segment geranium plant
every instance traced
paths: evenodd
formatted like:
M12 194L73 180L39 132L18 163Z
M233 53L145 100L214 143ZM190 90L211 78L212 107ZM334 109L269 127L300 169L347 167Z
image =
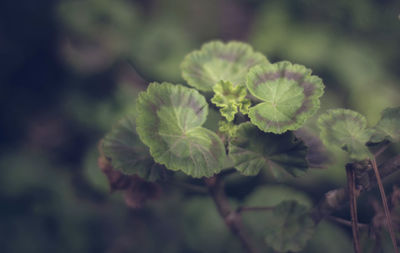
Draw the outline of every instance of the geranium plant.
M150 83L146 91L140 92L136 105L136 114L128 116L117 124L103 139L101 145L101 167L108 177L113 188L126 190L134 197L135 205L140 205L148 198L154 198L160 189L159 182L166 183L182 179L182 173L188 177L199 179L196 186L206 187L221 217L231 231L238 239L246 252L258 252L262 250L247 231L251 229L242 221L242 214L249 212L270 212L272 218L263 231L264 249L276 252L294 252L302 250L313 235L317 224L325 218L332 218L331 214L349 200L352 219L348 223L353 229L355 252L362 252L359 242L356 199L358 195L376 184L380 185L386 216L387 227L393 241L393 247L398 253L396 241L398 234L392 221L395 213L389 210L380 177L386 177L400 168L400 155L384 161L378 167L376 159L391 143L400 141L400 108L386 109L382 114L382 118L376 126L368 128L366 118L354 111L343 109L330 110L319 116L320 139L326 146L339 148L348 152L347 176L349 187L330 191L314 208L294 200L283 201L272 206L240 206L234 210L225 193L224 180L227 174L236 173L246 176L252 176L269 171L275 178L304 176L310 168L314 167L313 158L323 156L321 149L312 147L299 129L318 111L324 90L323 81L304 66L286 61L271 63L263 54L256 52L246 43L212 41L186 56L181 64L182 76L187 84ZM217 117L207 118L210 110L219 113Z

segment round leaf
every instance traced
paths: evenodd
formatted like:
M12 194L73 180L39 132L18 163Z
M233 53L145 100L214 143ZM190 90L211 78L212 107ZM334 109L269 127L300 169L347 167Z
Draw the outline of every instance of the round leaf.
M299 65L284 61L273 64L256 66L249 71L247 78L247 86L251 94L262 102L250 108L249 115L251 122L265 132L282 133L288 130L295 130L301 127L307 119L319 109L320 104L319 99L323 95L324 85L319 77L311 75L311 70Z
M335 110L330 110L320 116L318 120L318 125L321 131L320 135L325 145L340 148L348 152L351 159L358 160L362 160L366 159L371 155L366 145L370 138L373 131L367 128L367 121L364 116L354 111L345 109L333 109Z
M224 43L220 41L215 41L204 44L200 50L194 51L186 56L181 66L183 78L187 81L189 85L194 87L202 91L212 91L213 86L218 82L222 80L231 82L235 85L244 85L247 72L252 67L259 64L267 64L268 61L264 55L253 51L252 47L244 43L233 41L228 43Z
M377 125L374 128L375 131L370 141L374 143L383 142L381 141L388 140L394 142L399 142L400 140L400 107L396 107L398 108L388 108L383 111L382 114L381 118Z
M282 252L290 252L288 251L297 252L304 248L313 235L315 230L315 224L309 214L307 207L294 201L285 201L274 208L273 213L274 219L267 225L265 233L265 240L267 244L277 251Z
M102 142L104 155L111 160L111 164L113 168L127 175L135 174L144 179L152 181L161 178L165 177L165 169L162 165L155 163L149 152L147 147L141 142L136 132L135 122L133 117L126 117L115 125L110 133L105 136Z
M196 177L211 176L222 169L225 158L225 149L222 142L215 133L205 128L201 127L206 120L208 109L208 105L205 99L198 91L179 85L175 85L168 83L151 83L146 92L142 92L139 96L137 104L138 115L137 122L137 131L141 139L150 149L151 154L157 162L163 164L170 170L179 170L191 176Z
M237 169L245 175L255 175L259 173L261 169L270 169L273 174L279 178L286 172L294 176L302 175L308 168L308 164L306 159L307 153L307 148L302 141L296 138L293 133L290 132L280 135L269 133L265 133L261 131L249 122L240 125L234 137L229 144L229 155L234 160L235 168Z
M293 188L283 185L270 185L266 186L257 187L254 192L245 199L243 206L250 207L265 206L270 207L274 207L286 201L295 201L303 206L307 207L308 209L312 208L313 204L310 198L304 193L298 189ZM245 224L249 229L250 235L257 241L263 242L270 229L269 230L270 225L276 221L276 214L272 210L268 211L258 212L244 212L242 216Z

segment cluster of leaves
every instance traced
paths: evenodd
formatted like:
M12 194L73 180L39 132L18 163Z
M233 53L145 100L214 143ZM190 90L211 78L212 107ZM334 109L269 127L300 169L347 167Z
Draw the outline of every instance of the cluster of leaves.
M306 145L291 132L302 126L307 119L317 111L324 87L320 78L311 75L311 71L303 66L286 62L270 63L265 56L254 51L249 45L239 42L224 43L217 41L204 44L202 48L187 55L182 64L182 75L191 88L170 83L151 83L145 92L141 93L137 101L137 121L125 119L104 140L104 151L117 169L146 178L152 174L151 160L173 171L181 171L192 177L209 177L231 167L235 168L245 175L256 175L263 169L269 168L277 175L281 170L296 176L308 169ZM204 127L210 105L205 98L210 95L212 103L219 107L222 118L220 131L214 132Z
M173 176L175 172L182 172L188 176L196 178L211 177L231 168L235 169L245 176L257 175L260 171L267 170L278 178L286 175L299 176L305 173L311 166L308 159L311 148L293 132L301 127L319 109L321 97L324 91L323 81L304 66L284 61L271 64L264 55L254 51L249 45L239 42L227 42L214 41L204 44L202 48L187 55L181 64L182 76L190 87L179 84L153 82L148 86L147 90L139 94L136 105L137 116L135 121L132 116L123 119L104 139L102 147L104 155L114 169L122 173L136 176L149 181L162 180ZM368 145L389 141L396 141L400 139L400 108L385 110L379 123L374 128L368 128L365 118L356 112L342 109L330 110L319 117L318 124L321 130L321 138L325 145L338 147L349 152L351 159L359 161L367 159L371 156ZM275 250L282 252L301 250L313 234L315 224L307 207L296 201L285 201L276 204L271 215L274 217L269 229L263 231L265 241ZM215 132L208 128L206 123L209 110L218 109L220 114L219 130Z
M194 178L211 177L229 168L234 168L244 175L256 175L263 170L268 170L277 177L287 175L298 176L302 174L310 167L307 158L308 149L306 144L292 132L303 125L307 119L317 111L324 87L320 78L311 75L311 71L303 66L286 62L270 63L264 55L254 51L249 45L239 42L224 43L219 41L205 43L202 48L187 55L181 65L183 77L192 88L178 84L152 82L145 91L139 94L136 107L138 118L128 117L119 122L104 139L102 147L106 158L110 161L113 168L126 174L135 175L147 180L162 180L176 170ZM314 225L308 215L308 211L295 202L281 203L276 208L276 214L286 213L285 217L277 226L287 227L287 219L296 226L296 231L302 231L303 226L311 229ZM219 108L221 118L219 131L215 132L205 127L209 110L215 110L214 105ZM299 250L298 242L292 248L283 242L289 238L281 238L280 243L271 246L278 249ZM266 233L267 242L273 241L279 230L274 229ZM310 237L305 236L300 246Z

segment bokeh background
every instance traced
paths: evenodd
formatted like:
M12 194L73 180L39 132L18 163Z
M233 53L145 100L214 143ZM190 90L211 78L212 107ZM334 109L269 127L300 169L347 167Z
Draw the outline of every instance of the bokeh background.
M97 165L97 143L115 123L126 114L134 113L135 96L151 81L166 81L182 83L179 66L185 55L211 39L248 41L256 50L265 53L271 62L286 60L305 65L324 80L326 90L319 113L333 107L344 107L359 111L373 124L379 120L381 109L400 105L400 2L396 0L344 0L328 1L306 0L278 0L274 1L246 0L56 0L1 0L0 8L0 253L41 252L104 252L111 253L134 252L241 252L240 246L231 236L218 216L211 201L202 195L186 193L172 187L161 198L138 209L127 206L120 192L111 194L107 180ZM327 190L344 185L344 156L338 153L334 164L325 169L311 171L306 177L293 181L277 182L267 179L270 184L266 187L253 187L258 182L264 182L262 176L246 179L233 177L228 185L228 193L234 203L260 203L280 195L298 195L310 203L316 203ZM351 237L348 228L324 221L319 227L316 238L310 242L304 252L352 252ZM375 211L369 206L370 198L378 198L378 194L373 192L360 205L360 220L368 223ZM393 178L387 189L391 192L391 183L399 179ZM339 216L349 217L344 210ZM312 129L315 118L308 125ZM244 196L252 191L251 197Z

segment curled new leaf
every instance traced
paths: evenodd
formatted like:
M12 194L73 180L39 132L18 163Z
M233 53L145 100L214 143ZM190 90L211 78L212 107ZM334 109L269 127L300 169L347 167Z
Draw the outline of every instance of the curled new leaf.
M181 66L183 78L187 81L189 85L203 91L211 91L214 85L221 80L231 82L235 85L244 85L247 72L252 67L259 64L265 64L269 62L264 55L253 51L252 47L247 44L233 41L234 42L224 43L220 41L215 41L204 44L200 50L194 51L186 56Z
M238 125L234 124L232 121L228 121L222 120L220 121L219 122L219 129L218 129L221 133L225 133L229 136L231 136L231 137L235 135L238 128Z
M137 175L142 178L148 180L153 181L157 179L164 178L166 174L166 170L162 165L155 163L149 152L147 147L141 142L136 132L136 125L133 117L126 117L115 125L110 133L105 136L102 142L102 151L104 152L104 156L111 160L111 164L114 169L128 175Z
M400 140L400 107L396 107L398 108L388 108L383 111L382 114L381 118L377 125L374 128L375 132L372 136L370 141L374 143L383 142L381 141L388 140L394 142L399 142Z
M224 116L228 121L232 121L237 113L239 108L243 111L248 109L248 105L249 101L245 98L247 94L246 88L243 86L238 86L234 87L234 86L231 82L219 81L213 88L215 95L210 101L219 107L221 107L220 111L222 116Z
M364 116L354 111L345 109L333 109L335 110L330 110L320 116L318 120L318 125L321 131L320 135L325 145L341 148L349 153L350 157L355 160L362 160L366 159L371 155L366 145L370 138L372 133L371 129L367 129L367 121Z
M315 228L315 224L309 214L307 207L294 201L285 201L274 208L273 213L274 218L271 223L269 223L266 229L265 242L275 250L281 252L295 252L299 251L305 247L307 242L312 238Z
M249 71L247 78L247 86L251 94L262 102L250 108L249 115L251 122L265 132L282 133L288 130L295 130L302 126L306 120L318 110L320 105L319 98L323 95L324 85L319 77L311 75L311 70L299 65L284 61L273 64L256 66Z
M157 162L163 164L170 170L179 170L191 176L196 177L211 176L222 169L225 158L225 149L222 142L215 133L205 128L201 127L206 120L208 109L208 105L205 99L198 91L178 85L174 85L169 83L151 83L146 92L141 93L137 102L138 117L137 118L137 131L141 139L150 149L151 154Z
M237 169L245 175L256 175L263 169L270 169L273 174L277 177L279 177L285 172L286 172L294 176L298 176L304 173L308 168L308 164L306 159L307 153L307 148L302 141L296 138L293 133L287 133L280 135L269 133L265 133L261 131L251 123L247 122L240 125L234 137L229 144L229 155L234 160L235 168Z

